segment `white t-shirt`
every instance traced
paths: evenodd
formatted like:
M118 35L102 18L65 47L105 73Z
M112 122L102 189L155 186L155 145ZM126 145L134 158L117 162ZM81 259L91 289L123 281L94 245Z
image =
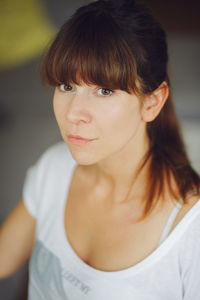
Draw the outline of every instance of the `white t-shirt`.
M72 157L65 143L60 142L45 151L36 164L28 169L23 188L23 195L26 206L31 215L37 219L36 239L35 246L29 265L29 300L135 300L200 300L200 200L194 205L172 232L155 251L135 266L120 271L108 272L98 270L88 265L79 258L69 243L64 229L64 210L66 203L67 195L73 172L77 163Z

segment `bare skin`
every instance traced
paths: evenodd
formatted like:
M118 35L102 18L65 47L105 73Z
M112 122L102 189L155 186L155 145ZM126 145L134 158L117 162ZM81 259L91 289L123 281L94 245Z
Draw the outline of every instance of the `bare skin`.
M151 94L142 99L135 94L130 94L120 89L105 95L104 89L93 85L89 86L85 84L81 86L75 85L62 85L55 89L53 102L54 112L62 137L67 144L72 156L77 163L83 166L88 166L96 182L101 187L100 191L112 193L114 201L123 201L125 197L121 194L131 187L133 178L139 165L147 152L149 148L149 142L146 130L146 123L154 120L162 108L168 96L168 87L164 81L159 88ZM80 135L85 138L94 139L91 143L83 146L78 146L70 143L67 137L68 134Z
M63 139L67 142L72 155L78 163L72 178L65 210L65 231L72 248L82 260L97 269L107 271L115 271L125 269L138 263L155 250L165 223L174 205L174 200L167 196L168 201L160 201L158 205L146 219L139 223L135 222L141 215L143 207L141 202L146 174L145 168L133 186L131 193L127 196L127 191L132 185L132 180L139 164L148 149L148 142L144 124L151 121L158 115L168 96L168 88L164 83L155 93L149 95L142 106L137 97L128 95L121 92L117 93L111 101L99 95L94 87L83 86L77 88L75 93L70 94L56 90L54 98L54 111ZM14 273L30 258L34 244L36 221L28 212L22 198L0 228L0 279L10 276ZM87 134L86 138L98 138L90 147L79 148L69 144L66 137L67 133L78 134ZM191 197L181 210L175 221L173 229L197 201L199 197Z
M125 203L117 203L108 199L99 198L94 189L91 189L91 181L87 183L84 171L79 166L75 171L72 180L68 196L67 203L65 210L65 231L71 246L77 255L87 264L99 270L106 271L117 271L122 270L137 264L153 252L157 248L159 239L170 213L174 206L175 202L170 199L163 204L157 206L151 214L143 221L136 223L137 218L141 215L141 205L134 197ZM186 205L184 204L177 217L174 224L173 229L196 202L199 197L191 197Z
M54 111L63 139L67 144L72 155L79 165L75 171L69 191L65 213L65 222L66 234L72 247L79 257L91 266L104 271L114 271L123 269L136 264L142 260L156 249L160 236L169 215L174 205L174 201L169 197L169 201L161 202L143 222L135 223L141 215L143 208L142 200L147 173L145 168L135 182L132 190L127 199L127 192L132 187L133 179L137 169L148 149L148 138L146 132L146 123L154 120L162 108L168 96L168 87L164 82L159 88L142 100L135 95L130 95L122 91L117 91L107 97L102 94L102 90L94 86L62 86L54 91ZM70 144L66 135L70 133L80 135L86 138L97 138L93 142L83 147ZM189 205L185 210L189 209Z

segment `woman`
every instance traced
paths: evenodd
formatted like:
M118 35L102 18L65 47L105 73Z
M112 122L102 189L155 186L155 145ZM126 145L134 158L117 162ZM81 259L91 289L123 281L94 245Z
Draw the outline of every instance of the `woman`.
M34 166L29 168L24 185L22 199L1 228L1 278L10 275L30 257L29 299L79 299L110 299L169 300L173 299L196 300L200 298L200 264L199 260L200 246L200 207L199 194L200 178L190 165L181 138L171 99L167 69L168 58L165 32L153 18L147 9L131 0L111 1L103 1L99 0L78 9L75 13L62 27L47 53L42 70L43 81L55 87L53 104L56 117L63 141L47 149Z

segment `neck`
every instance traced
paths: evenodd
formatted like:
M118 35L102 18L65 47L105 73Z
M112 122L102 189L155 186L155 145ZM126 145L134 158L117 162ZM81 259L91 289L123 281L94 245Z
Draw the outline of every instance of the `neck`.
M112 202L117 203L121 203L126 201L128 194L134 192L134 195L140 195L144 189L144 185L147 177L148 165L147 163L142 170L138 175L138 171L149 149L149 144L146 136L140 139L142 140L136 145L130 144L121 151L91 166L90 165L90 169L92 176L92 185L101 196L105 198L109 196Z

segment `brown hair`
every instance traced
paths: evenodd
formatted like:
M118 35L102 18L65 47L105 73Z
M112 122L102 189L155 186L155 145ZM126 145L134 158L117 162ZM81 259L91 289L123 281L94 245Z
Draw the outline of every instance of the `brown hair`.
M157 21L155 21L148 9L142 5L137 4L132 0L113 0L107 1L99 0L78 9L75 13L61 28L50 48L45 58L42 70L42 78L44 82L54 86L61 84L79 84L83 82L113 89L120 89L130 93L134 92L140 95L151 94L164 80L170 86L167 70L168 54L165 32ZM177 200L181 197L185 202L188 192L195 190L199 195L200 177L191 166L187 156L181 136L171 97L170 95L158 116L154 121L147 123L147 131L150 143L150 147L141 169L147 161L150 161L148 184L146 191L144 217L150 212L161 196L165 196L165 181L172 196ZM172 186L171 177L175 180L178 190Z

